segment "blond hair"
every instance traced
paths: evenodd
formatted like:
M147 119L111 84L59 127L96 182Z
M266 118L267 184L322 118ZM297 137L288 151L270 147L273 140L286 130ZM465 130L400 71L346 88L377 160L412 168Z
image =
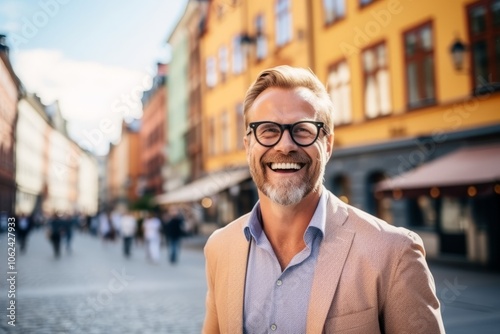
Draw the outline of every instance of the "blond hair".
M303 68L293 67L286 65L282 65L273 68L267 69L261 72L255 81L247 91L244 102L244 117L245 127L248 126L247 114L257 97L268 88L274 87L288 89L292 89L302 87L309 89L317 98L316 105L319 120L325 123L325 130L329 133L333 133L333 113L334 109L333 104L324 86L314 73L310 70Z

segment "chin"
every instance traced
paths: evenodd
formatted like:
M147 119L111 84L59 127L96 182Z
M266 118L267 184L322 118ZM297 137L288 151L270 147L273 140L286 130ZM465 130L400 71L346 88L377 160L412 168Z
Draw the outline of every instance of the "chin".
M263 189L263 193L272 201L277 204L284 206L288 206L297 204L308 194L307 189L305 185L298 187L289 187L277 187L268 185L264 185Z

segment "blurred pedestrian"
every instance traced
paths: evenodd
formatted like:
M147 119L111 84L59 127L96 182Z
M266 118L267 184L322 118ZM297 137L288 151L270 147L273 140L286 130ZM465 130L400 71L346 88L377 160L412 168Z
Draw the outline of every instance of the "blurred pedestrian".
M160 219L153 214L154 213L149 212L146 218L143 223L144 236L146 243L147 259L154 263L158 263L160 258L161 230L162 225Z
M17 221L17 227L16 232L20 247L20 253L23 254L26 252L26 249L28 237L30 231L33 226L32 215L28 216L26 214L22 213Z
M174 264L178 261L178 255L180 248L181 239L185 234L185 221L184 217L179 208L175 207L171 207L169 211L168 219L165 224L164 229L164 233L166 238L170 264L171 263Z
M104 211L99 214L98 220L99 222L99 234L102 240L104 245L105 245L109 242L113 242L115 238L115 231L111 222L109 212L105 211Z
M111 212L110 216L110 220L111 226L115 233L115 237L119 237L121 234L121 222L122 212L127 208L121 208L121 205L120 208L117 208Z
M123 241L123 246L124 256L128 259L131 255L131 249L133 241L137 228L137 221L136 219L129 210L125 210L124 214L121 216L120 223L120 228L121 234Z
M57 260L60 256L60 251L61 239L64 233L66 222L63 216L63 212L57 211L50 220L47 232L47 235L52 245L54 253L54 256Z
M67 254L71 254L72 251L71 244L73 236L73 231L74 225L75 225L78 218L76 215L72 216L68 214L64 214L64 233L63 237L66 249Z

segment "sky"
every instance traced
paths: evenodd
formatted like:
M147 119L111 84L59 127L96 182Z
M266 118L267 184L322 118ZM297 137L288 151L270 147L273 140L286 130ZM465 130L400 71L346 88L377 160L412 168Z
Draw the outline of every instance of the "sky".
M63 116L67 121L70 137L84 148L98 155L103 155L108 152L109 142L118 143L120 136L122 119L130 120L141 117L142 111L140 100L142 92L149 89L156 70L156 62L168 62L170 55L167 40L184 11L188 0L0 0L0 34L7 35L7 44L10 49L10 59L15 72L29 93L36 93L46 105L58 100Z

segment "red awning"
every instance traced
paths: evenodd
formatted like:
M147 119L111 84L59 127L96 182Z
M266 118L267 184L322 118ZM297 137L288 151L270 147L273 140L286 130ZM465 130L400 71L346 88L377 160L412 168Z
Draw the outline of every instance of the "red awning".
M463 148L424 164L412 170L389 179L379 182L375 189L377 193L387 195L391 194L397 197L412 197L425 194L429 195L432 189L434 198L439 195L472 196L483 194L490 194L494 192L500 192L500 144L495 145L479 146Z

